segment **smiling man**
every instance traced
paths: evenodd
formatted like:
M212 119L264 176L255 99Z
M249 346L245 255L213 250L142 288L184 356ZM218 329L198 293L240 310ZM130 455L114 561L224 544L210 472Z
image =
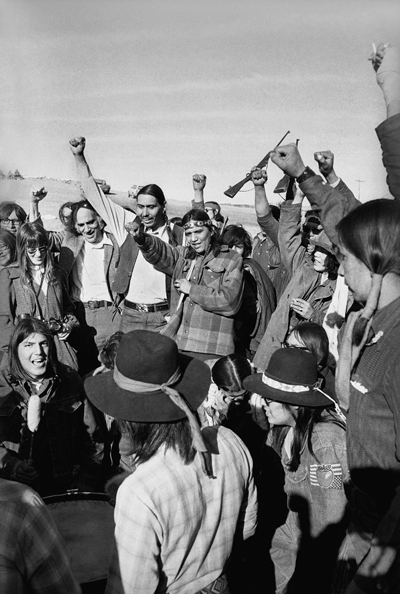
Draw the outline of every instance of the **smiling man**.
M120 311L118 305L118 295L112 288L120 255L119 245L113 234L104 231L105 222L86 199L73 204L68 230L60 232L49 232L52 242L52 249L60 253L59 264L68 278L69 292L76 309L74 313L79 321L80 327L71 341L72 346L77 350L79 370L82 376L99 366L98 354L105 341L120 326ZM32 218L39 218L38 203L47 193L43 191L39 196L32 195L32 203L34 207Z
M159 331L166 325L170 307L170 278L160 271L153 268L145 259L125 227L138 216L146 232L158 237L167 244L174 246L182 244L183 234L182 228L169 225L166 213L166 200L162 190L157 184L149 184L139 189L136 199L132 199L131 210L126 210L106 197L96 182L87 163L84 153L86 142L83 137L76 137L69 142L75 159L79 179L87 199L106 223L108 231L112 233L121 248L120 260L112 289L123 298L122 315L120 330L127 332L136 329L144 329L152 331Z
M18 323L11 338L9 350L9 368L0 372L0 477L29 485L42 495L64 492L68 489L97 490L99 486L103 447L95 444L92 439L96 424L90 405L87 401L82 382L77 373L58 361L52 335L46 323L34 318L25 318Z

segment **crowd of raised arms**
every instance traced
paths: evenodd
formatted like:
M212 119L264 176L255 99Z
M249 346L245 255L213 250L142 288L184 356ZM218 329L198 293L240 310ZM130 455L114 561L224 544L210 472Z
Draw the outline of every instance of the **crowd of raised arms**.
M334 167L334 153L316 146L314 170L306 166L295 144L279 145L269 154L270 162L283 171L286 196L279 207L269 204L267 169L254 167L251 172L259 233L254 237L240 224L229 224L213 196L204 174L193 175L194 199L181 216L170 221L163 189L153 183L131 190L129 207L124 208L103 194L87 163L83 136L69 141L84 199L63 204L59 212L63 231L46 230L39 208L47 193L44 187L31 189L30 213L4 195L0 204L0 500L2 527L0 538L0 592L5 594L99 592L110 594L289 593L327 594L400 593L400 50L380 43L371 59L385 101L386 116L376 129L392 199L379 198L361 205ZM96 542L82 548L104 575L79 574L50 511L49 498L76 493L101 493L116 522L106 543L106 562L98 560ZM105 518L101 515L82 532L91 533Z

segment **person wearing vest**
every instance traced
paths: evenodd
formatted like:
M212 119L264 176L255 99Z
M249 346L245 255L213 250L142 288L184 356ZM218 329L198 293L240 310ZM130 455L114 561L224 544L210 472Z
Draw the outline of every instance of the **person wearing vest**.
M170 280L165 274L154 269L144 258L133 239L124 226L139 217L147 233L153 234L172 246L181 245L183 240L183 229L177 226L170 228L166 215L166 201L162 189L155 184L149 184L139 189L134 204L136 212L127 210L107 198L95 181L84 155L85 139L80 136L69 141L75 159L79 179L86 197L105 222L108 230L112 232L121 248L120 259L112 290L123 298L121 324L120 328L124 333L136 329L146 329L152 331L159 331L166 325L169 314Z

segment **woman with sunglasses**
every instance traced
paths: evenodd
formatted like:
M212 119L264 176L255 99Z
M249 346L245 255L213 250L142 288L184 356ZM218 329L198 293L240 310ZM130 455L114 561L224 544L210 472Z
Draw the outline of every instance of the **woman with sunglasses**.
M9 341L14 327L21 318L33 317L45 321L53 334L59 360L77 370L77 362L75 353L67 340L74 327L79 324L73 312L73 306L66 288L66 283L63 273L54 262L49 246L47 233L41 225L37 223L23 223L17 235L17 256L18 266L5 268L0 271L0 347L4 354L7 350Z
M344 537L347 524L346 503L344 484L348 475L346 452L345 422L342 413L334 401L320 389L316 359L307 350L296 348L275 350L265 372L247 376L242 386L253 393L252 403L256 420L268 431L267 444L279 456L285 475L284 489L286 494L288 511L286 521L275 531L270 550L275 572L276 593L305 591L320 594L330 593L330 584L339 548Z

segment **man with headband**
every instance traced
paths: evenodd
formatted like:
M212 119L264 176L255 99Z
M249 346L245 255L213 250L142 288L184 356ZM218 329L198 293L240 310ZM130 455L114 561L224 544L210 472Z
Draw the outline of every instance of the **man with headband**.
M180 350L203 360L227 355L234 352L234 317L240 308L243 290L242 258L234 251L221 244L220 238L205 211L193 209L186 213L182 221L187 247L169 245L152 235L142 232L139 224L135 221L130 224L128 229L147 261L159 270L172 278L171 305L171 320L163 332L175 339Z
M178 352L176 343L168 337L143 330L136 330L124 335L117 352L114 370L88 379L85 383L89 398L98 408L117 419L122 432L131 442L137 468L122 484L117 493L115 516L116 525L114 553L111 562L107 594L127 592L168 592L175 594L218 592L222 594L229 594L226 566L230 556L235 535L246 539L255 533L257 506L250 454L239 438L228 429L210 427L201 432L195 411L206 397L210 382L210 371L205 363Z

